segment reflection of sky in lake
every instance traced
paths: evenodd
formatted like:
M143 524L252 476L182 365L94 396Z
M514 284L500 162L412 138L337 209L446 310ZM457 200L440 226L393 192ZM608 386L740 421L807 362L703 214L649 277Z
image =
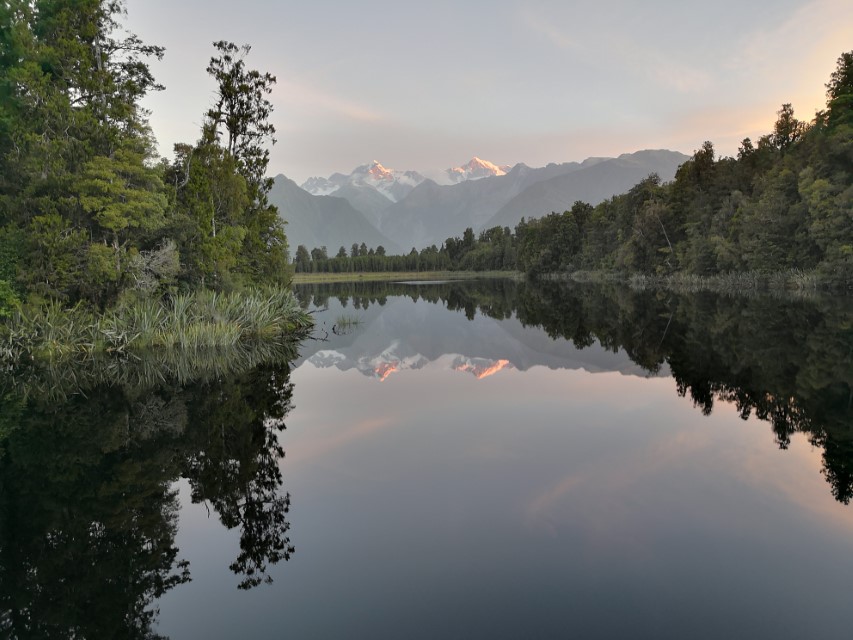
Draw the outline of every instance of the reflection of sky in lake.
M191 564L194 582L172 591L162 602L160 631L174 637L421 638L568 637L591 638L830 638L846 636L853 570L853 511L834 500L820 471L820 455L798 434L787 452L778 450L767 422L740 419L733 407L720 402L707 418L676 393L674 380L552 366L507 367L484 379L453 368L457 355L499 358L500 343L485 355L454 346L443 352L436 334L423 345L410 350L428 358L420 367L399 371L381 383L357 370L315 366L307 355L293 374L295 406L283 435L285 487L293 496L291 539L297 550L291 561L274 568L274 585L240 593L222 558L234 557L236 535L208 525L204 505L185 507L177 543ZM389 326L378 308L374 318L341 341L317 346L367 355L352 345L380 342L372 327ZM404 316L409 308L411 333L418 335L423 304L397 299L388 309ZM474 323L429 304L446 317L451 337L463 335ZM495 321L478 316L483 332L502 331ZM386 337L407 344L405 334ZM517 357L518 344L507 343Z

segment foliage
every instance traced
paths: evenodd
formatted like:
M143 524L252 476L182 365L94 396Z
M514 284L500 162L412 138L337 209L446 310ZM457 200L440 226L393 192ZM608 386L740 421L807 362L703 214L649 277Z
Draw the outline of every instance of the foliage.
M267 197L273 181L265 175L269 157L265 142L274 143L274 127L268 120L273 107L266 97L276 80L273 76L246 69L243 58L251 49L223 41L213 43L219 55L212 57L207 70L218 85L216 103L205 115L201 138L196 145L176 144L174 161L166 170L166 180L171 185L176 211L176 234L186 246L187 271L183 279L204 283L220 289L239 283L283 282L287 277L287 244L282 222L275 207L270 205Z
M164 50L125 32L119 20L124 12L123 0L9 0L0 11L0 279L10 284L20 298L35 303L59 301L70 307L81 301L102 309L113 306L128 293L157 296L178 287L228 289L287 280L287 242L277 210L266 201L271 181L265 176L274 130L268 119L273 108L267 97L276 78L246 68L244 60L250 48L217 41L208 69L218 86L215 104L206 112L198 144L178 146L174 162L156 162L154 143L140 99L159 88L146 61L163 57Z
M20 301L16 293L10 284L10 283L4 280L0 280L0 318L9 318L20 306Z
M267 288L225 294L204 290L188 294L179 294L160 300L145 297L130 301L102 314L80 304L69 309L56 302L15 312L9 320L0 345L0 360L12 364L23 359L42 359L52 361L77 358L89 358L102 354L121 354L146 352L160 349L190 351L234 348L249 341L260 340L274 342L304 337L312 326L311 318L302 311L290 290Z

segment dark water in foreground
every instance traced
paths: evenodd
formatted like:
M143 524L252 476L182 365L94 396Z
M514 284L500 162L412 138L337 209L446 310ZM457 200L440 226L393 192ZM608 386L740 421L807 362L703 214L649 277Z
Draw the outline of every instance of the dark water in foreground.
M298 348L236 354L226 362L196 354L187 361L103 363L80 369L32 370L3 380L0 419L0 638L829 638L849 637L853 583L853 300L788 301L647 293L556 284L537 287L503 281L417 285L373 284L303 287L299 296L318 311L319 337Z

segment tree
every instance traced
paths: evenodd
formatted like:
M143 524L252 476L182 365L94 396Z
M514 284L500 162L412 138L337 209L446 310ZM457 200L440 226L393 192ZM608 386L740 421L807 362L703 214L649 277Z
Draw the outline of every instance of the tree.
M152 232L165 226L166 199L163 193L163 185L156 170L145 165L145 151L131 148L121 147L110 156L96 156L84 165L79 186L79 198L83 210L90 215L98 231L97 239L112 245L117 272L121 271L121 256L136 233Z
M202 141L197 146L175 145L175 159L167 172L167 182L174 185L175 222L173 231L178 242L185 268L182 278L190 286L210 286L222 288L230 285L243 248L243 241L248 232L245 223L245 213L251 206L245 179L237 172L236 160L217 144L207 144Z
M270 153L263 145L268 141L274 144L275 127L268 121L272 111L272 103L265 97L271 93L276 78L268 73L262 74L256 70L247 70L243 58L252 50L249 45L238 46L231 42L217 41L214 46L219 55L211 58L207 71L218 84L216 103L207 113L209 133L218 141L223 133L219 128L224 127L227 141L224 146L228 153L238 159L241 173L251 185L266 194L270 180L265 175Z
M777 113L778 118L774 126L773 141L776 147L784 153L795 143L800 139L805 129L805 123L801 122L794 117L794 111L790 103L785 103Z
M844 123L853 125L853 51L844 53L838 58L836 69L830 76L830 80L827 84L827 121L830 126L836 126Z
M295 259L296 270L300 272L306 272L310 271L311 256L306 247L300 244L297 248Z
M238 46L225 40L213 43L218 54L211 57L207 71L218 84L215 105L208 110L203 130L202 145L220 145L224 136L224 152L235 159L238 173L245 179L250 204L244 214L242 225L246 230L237 267L249 280L277 280L284 276L287 262L287 244L282 221L276 208L268 203L268 194L274 181L265 175L269 160L269 151L265 144L275 144L275 128L269 121L273 104L267 99L277 79L270 74L247 69L243 60L252 48L248 45Z
M86 289L99 299L105 295L97 268L71 277L50 270L51 266L85 262L87 254L93 266L103 264L105 243L113 249L109 259L116 264L106 287L114 293L125 280L121 255L126 249L134 229L150 231L164 223L162 189L151 166L153 152L144 111L138 103L149 91L159 89L144 59L163 56L163 48L143 44L134 34L116 38L120 30L117 18L124 10L121 0L9 0L0 11L0 177L0 223L25 230L31 248L19 257L18 271L25 286L40 293L73 301ZM48 227L81 239L83 243L54 243L50 249L34 242ZM73 253L61 257L56 253L63 245Z
M475 240L474 233L472 228L468 227L463 233L462 241L462 245L465 249L469 249L473 248Z

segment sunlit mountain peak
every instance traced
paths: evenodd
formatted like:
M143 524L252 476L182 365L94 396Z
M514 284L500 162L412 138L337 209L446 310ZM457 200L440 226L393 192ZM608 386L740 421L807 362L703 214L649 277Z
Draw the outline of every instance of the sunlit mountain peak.
M314 177L303 183L302 188L314 195L328 195L333 194L346 187L349 192L353 190L365 190L377 192L393 203L403 198L415 187L425 180L424 176L415 171L403 171L386 168L380 161L374 159L368 163L358 166L348 175L336 173L327 178Z
M498 176L504 176L510 168L509 166L498 166L491 162L475 156L466 164L459 167L454 167L446 170L446 173L452 182L462 182L468 180L474 180L482 178Z
M454 371L467 372L471 373L478 379L482 379L493 375L505 369L511 369L515 367L507 359L491 360L476 358L467 358L460 356L454 360L452 367Z

